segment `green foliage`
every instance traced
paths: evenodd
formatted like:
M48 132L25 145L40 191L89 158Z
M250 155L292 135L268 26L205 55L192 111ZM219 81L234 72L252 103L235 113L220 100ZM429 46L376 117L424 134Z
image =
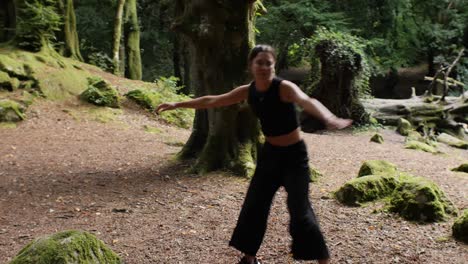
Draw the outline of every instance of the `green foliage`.
M22 0L18 2L17 42L18 47L32 51L39 51L45 45L51 44L55 39L55 32L60 30L60 26L62 25L61 17L56 9L56 1L50 0Z
M267 10L266 15L260 15L257 19L256 27L258 31L257 36L258 42L271 44L278 49L280 63L286 57L287 64L283 66L297 66L302 62L301 55L301 50L297 50L294 46L291 51L289 47L295 44L295 46L300 45L301 39L310 37L316 30L320 26L332 29L337 29L345 30L347 24L342 13L330 11L331 5L328 1L308 0L281 0L277 1L267 1L264 3Z
M372 73L367 60L367 56L365 52L366 46L366 41L363 39L347 33L331 31L321 27L317 29L317 30L314 36L308 39L304 39L303 42L304 51L310 59L312 65L317 63L318 58L321 54L326 55L328 67L328 69L335 71L328 74L333 74L340 69L345 69L353 72L358 75L354 84L358 91L360 96L365 96L370 94L369 79Z

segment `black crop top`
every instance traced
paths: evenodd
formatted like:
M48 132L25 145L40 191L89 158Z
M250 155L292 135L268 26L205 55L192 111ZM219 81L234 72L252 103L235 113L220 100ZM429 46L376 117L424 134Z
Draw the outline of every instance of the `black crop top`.
M252 82L249 87L248 103L261 122L262 130L265 136L278 136L290 133L298 127L299 123L294 104L281 101L279 89L282 79L274 78L269 88L264 92L260 92L256 90L255 82Z

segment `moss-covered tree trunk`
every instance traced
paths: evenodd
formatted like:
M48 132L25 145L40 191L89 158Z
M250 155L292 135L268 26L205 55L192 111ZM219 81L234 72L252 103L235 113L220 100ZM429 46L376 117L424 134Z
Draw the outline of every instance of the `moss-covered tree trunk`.
M131 79L138 80L142 80L142 66L140 50L140 29L138 20L136 0L127 0L125 4L125 17L124 26L126 47L125 48L126 52L127 66L125 70L125 76Z
M341 58L336 45L333 41L321 41L315 48L315 52L320 60L321 68L321 78L317 88L311 95L321 102L336 115L343 118L350 118L354 120L355 124L367 123L369 117L358 97L359 93L355 85L355 81L361 69L361 57L358 53L354 53L352 61ZM316 121L311 121L306 119L303 123L303 131L312 131L323 128L323 125ZM349 48L346 52L353 52Z
M15 1L13 0L2 0L0 3L0 42L5 42L12 39L13 38L15 34L16 24L16 18Z
M59 0L58 2L61 13L63 18L63 29L62 36L64 45L60 53L64 56L72 58L81 61L83 61L80 51L79 46L79 40L76 25L76 18L74 9L73 0Z
M113 60L114 74L118 75L122 75L122 70L120 66L120 54L119 56L121 38L122 34L122 23L123 13L125 2L125 0L119 0L117 6L115 19L114 24L113 45L112 58Z
M254 17L253 5L255 1L227 0L223 1L211 0L201 0L183 1L179 0L178 4L181 8L173 26L179 32L183 33L188 40L190 50L191 72L192 79L191 84L196 96L201 96L209 94L222 94L241 84L246 81L246 70L248 53L253 44L253 30L252 25ZM180 154L180 158L197 158L194 168L197 172L201 173L218 169L228 169L233 170L243 175L248 175L253 172L256 155L259 132L258 123L248 108L244 104L227 107L197 111L191 136Z

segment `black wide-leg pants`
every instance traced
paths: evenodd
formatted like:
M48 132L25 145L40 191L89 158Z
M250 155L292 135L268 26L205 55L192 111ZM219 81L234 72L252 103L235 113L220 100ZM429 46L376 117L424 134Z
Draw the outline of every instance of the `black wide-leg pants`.
M266 230L269 211L274 195L280 186L284 186L288 195L287 204L290 215L290 223L289 230L292 237L292 253L294 258L304 260L324 259L329 257L328 250L309 200L309 190L310 174L306 144L301 141L290 146L280 147L265 143L259 156L255 173L252 179L235 229L229 244L244 253L250 255L255 256L262 242Z

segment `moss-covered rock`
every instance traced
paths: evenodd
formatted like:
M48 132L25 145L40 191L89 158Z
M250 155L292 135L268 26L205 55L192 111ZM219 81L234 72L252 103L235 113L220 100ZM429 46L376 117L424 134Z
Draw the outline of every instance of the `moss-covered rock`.
M124 95L128 98L134 101L139 105L146 109L151 110L155 110L156 107L161 103L162 99L161 100L161 95L153 91L144 90L140 89L136 89L131 91Z
M358 173L358 177L361 177L369 175L395 175L397 171L397 167L393 164L387 161L383 160L368 160L370 161L366 161L362 164Z
M10 77L7 72L0 71L0 89L2 89L11 91L12 90Z
M468 173L468 163L463 163L465 164L462 164L458 167L452 169L452 171L463 172Z
M3 100L0 100L0 122L17 122L25 119L25 116L24 111L25 111L24 107L20 104L18 102L7 99Z
M88 78L88 82L89 86L80 96L81 99L90 103L100 106L105 106L109 107L118 108L120 99L119 100L119 95L116 89L111 86L108 82L102 79L98 78Z
M441 221L445 220L448 214L454 214L456 210L452 203L446 198L445 194L441 191L437 185L430 181L420 177L409 177L400 183L393 193L391 198L389 210L400 214L404 219L421 222L428 222Z
M20 251L10 264L49 264L51 263L58 264L87 263L118 264L122 262L118 255L115 253L93 235L89 233L81 231L72 230L58 233L48 236L36 239Z
M411 130L412 131L413 129L411 123L407 120L403 118L400 118L398 121L397 128L397 132L402 135L404 136L408 136Z
M381 144L384 143L384 140L382 135L378 133L375 134L375 135L371 137L370 141L373 142Z
M190 99L188 97L178 96L173 93L168 93L168 91L163 89L159 92L155 90L137 89L129 92L124 95L131 100L136 102L137 104L150 111L156 110L156 107L164 101L178 101ZM189 128L192 123L194 115L194 111L190 109L179 108L174 110L161 113L160 117L167 122L183 128Z
M319 178L323 176L321 172L315 168L314 167L310 167L310 181L313 182L318 182Z
M405 148L409 149L420 150L425 152L434 153L438 153L437 149L434 147L427 144L423 142L412 140L406 141Z
M452 227L452 233L453 235L456 239L468 244L468 210L464 210L463 214L457 219Z
M399 179L393 176L379 175L369 175L350 180L336 192L335 191L335 196L337 200L344 204L354 206L358 206L362 203L372 201L389 196L399 184Z
M464 149L468 149L468 142L465 141L445 133L441 133L438 137L437 135L437 141L441 142L453 147Z

